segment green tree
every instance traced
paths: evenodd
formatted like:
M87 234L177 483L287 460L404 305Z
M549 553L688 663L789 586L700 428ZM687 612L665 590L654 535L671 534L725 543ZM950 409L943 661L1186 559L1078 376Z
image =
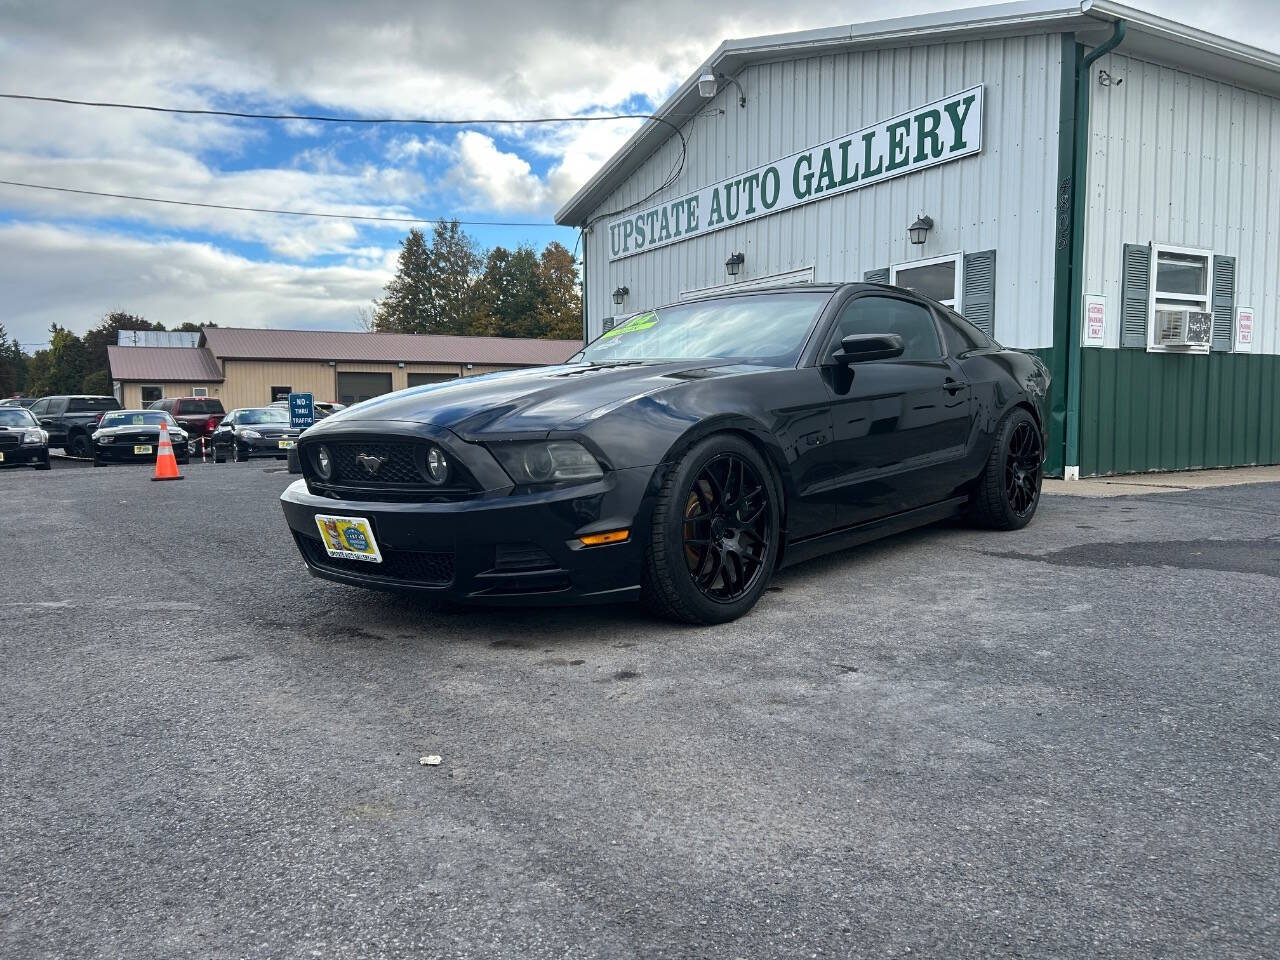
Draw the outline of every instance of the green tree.
M204 327L217 327L218 325L213 322L197 323L190 321L186 321L176 326L172 327L173 332L199 333Z
M384 297L374 301L373 328L375 332L423 332L431 296L428 277L430 256L422 232L414 228L402 242L396 273L384 288Z
M5 398L19 393L19 372L15 367L11 357L9 348L10 338L2 322L0 322L0 398ZM13 340L13 346L17 348L17 341Z
M55 323L50 326L51 338L48 349L38 351L32 356L29 368L29 382L26 388L34 395L39 396L80 392L86 373L86 351L83 341L73 333Z
M412 228L403 242L395 275L385 288L384 298L375 301L371 328L377 332L403 332L437 334L466 334L470 332L475 314L474 285L482 261L476 250L474 240L455 221L437 224L429 243L421 231Z
M522 245L511 251L499 245L488 252L476 292L479 311L472 331L493 336L516 337L536 337L538 326L537 312L541 295L539 258L531 246Z

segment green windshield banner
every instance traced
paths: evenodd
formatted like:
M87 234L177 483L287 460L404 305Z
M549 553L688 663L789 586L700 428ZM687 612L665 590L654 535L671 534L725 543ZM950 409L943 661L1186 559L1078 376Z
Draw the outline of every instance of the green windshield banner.
M981 151L983 87L979 85L962 92L699 190L694 193L615 220L608 225L611 261L695 237L799 205L874 184Z

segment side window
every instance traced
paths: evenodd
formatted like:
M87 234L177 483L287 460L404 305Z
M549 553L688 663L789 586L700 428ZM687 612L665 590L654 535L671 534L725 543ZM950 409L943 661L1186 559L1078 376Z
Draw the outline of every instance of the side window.
M46 399L40 399L30 406L29 410L33 415L38 417L45 414L49 401Z
M947 309L938 312L949 354L957 356L975 350L992 348L994 344L986 335L960 316Z
M837 341L852 334L898 334L904 341L903 360L937 360L943 354L932 312L924 306L895 298L876 296L859 297L845 307L837 323Z
M50 398L48 402L48 407L47 411L49 415L55 416L59 416L66 412L68 404L68 398L63 397L61 398Z

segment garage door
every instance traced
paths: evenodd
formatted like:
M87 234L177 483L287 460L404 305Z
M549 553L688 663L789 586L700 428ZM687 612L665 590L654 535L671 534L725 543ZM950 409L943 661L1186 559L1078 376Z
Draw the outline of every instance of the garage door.
M390 373L337 373L338 402L348 405L359 402L392 391L392 378Z

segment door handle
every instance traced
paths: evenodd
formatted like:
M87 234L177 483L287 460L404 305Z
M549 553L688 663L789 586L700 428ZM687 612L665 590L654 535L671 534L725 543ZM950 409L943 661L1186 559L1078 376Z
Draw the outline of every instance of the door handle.
M968 389L969 384L957 381L949 380L943 384L944 389L953 395L963 390Z

